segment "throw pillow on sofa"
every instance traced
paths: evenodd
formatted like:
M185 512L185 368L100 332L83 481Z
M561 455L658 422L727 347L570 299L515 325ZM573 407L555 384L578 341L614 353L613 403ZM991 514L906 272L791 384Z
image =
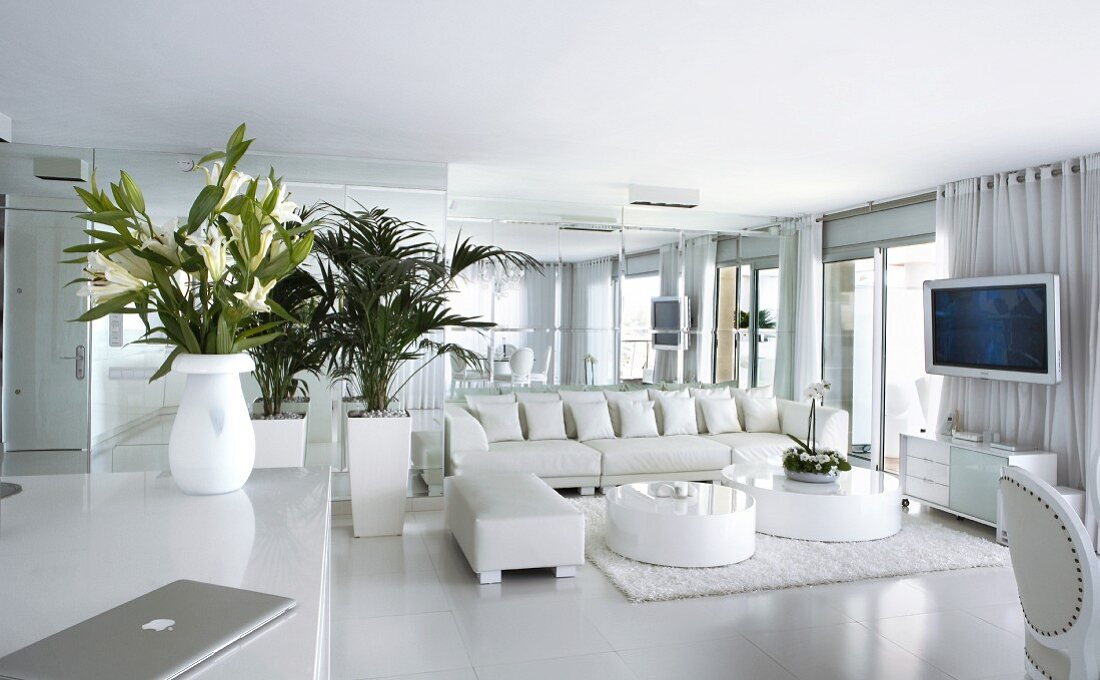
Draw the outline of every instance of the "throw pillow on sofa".
M656 418L659 430L663 432L664 427L663 420L663 411L661 405L661 398L679 398L686 399L691 396L687 388L679 390L668 390L668 391L649 388L647 391L649 400L655 402L656 406L655 408Z
M611 422L608 408L606 402L601 400L597 403L581 404L574 410L573 414L577 431L577 438L580 442L603 439L615 439L615 434Z
M658 436L658 429L655 414L655 403L647 401L625 402L619 405L620 417L620 431L617 435L622 438L642 438Z
M702 420L705 424L707 432L711 434L738 433L743 431L738 416L736 401L732 398L708 398L699 400L698 403L703 415Z
M621 436L621 423L620 410L622 405L628 403L633 403L648 402L647 393L642 391L624 392L617 392L605 391L604 394L608 404L611 421L616 436Z
M488 403L479 405L476 410L475 414L486 434L488 443L511 441L523 441L523 434L519 414L519 403L510 403L498 404Z
M779 420L778 404L774 397L764 398L756 398L747 396L739 401L744 417L744 429L749 432L762 432L781 433L781 428Z
M561 390L560 395L564 405L564 419L566 431L568 438L575 439L578 435L576 423L574 416L574 405L578 406L578 411L597 403L603 405L602 411L607 412L606 402L603 392L585 391L573 391Z
M696 399L696 404L698 428L700 434L704 434L709 432L709 428L706 423L702 408L702 401L709 399L728 399L732 397L728 387L715 387L713 388L690 388L690 396Z
M558 400L551 401L521 401L520 405L526 425L526 431L527 439L531 441L550 440L563 440L567 439L564 421L563 401Z
M665 436L678 435L693 435L698 434L698 430L695 398L669 397L662 396L657 400L661 413L662 420L661 427L661 434Z

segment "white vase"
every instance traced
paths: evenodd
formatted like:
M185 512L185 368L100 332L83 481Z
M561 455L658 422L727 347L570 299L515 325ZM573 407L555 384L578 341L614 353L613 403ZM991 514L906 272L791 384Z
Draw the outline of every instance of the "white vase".
M307 425L307 421L304 416L300 418L263 419L253 419L252 424L255 436L255 457L254 468L291 467L304 467Z
M182 354L174 360L172 371L186 376L186 381L169 438L169 464L174 481L186 494L207 495L228 493L240 489L250 476L255 456L255 438L248 407L243 396L239 374L253 370L253 361L246 353L226 355L204 355Z
M387 536L402 535L408 483L411 441L411 417L379 418L352 417L347 419L347 445L353 521L353 532L356 537Z

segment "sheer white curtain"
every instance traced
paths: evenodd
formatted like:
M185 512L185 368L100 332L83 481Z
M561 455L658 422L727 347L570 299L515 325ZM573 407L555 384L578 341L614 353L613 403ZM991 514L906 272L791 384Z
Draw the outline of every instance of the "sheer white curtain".
M612 280L614 258L602 258L596 260L570 265L571 275L570 295L566 300L571 303L567 311L570 317L565 342L568 352L567 360L562 364L566 384L585 384L587 367L587 384L607 384L614 379L614 292ZM597 363L586 363L586 357L593 357Z
M660 247L659 252L660 259L659 270L661 296L680 296L680 256L678 244L668 244ZM676 382L680 381L679 372L679 359L678 352L670 350L657 350L656 354L653 379L655 383L662 382Z
M944 379L940 418L958 408L965 429L998 432L1006 439L1038 445L1059 453L1059 482L1088 489L1091 508L1096 512L1096 460L1100 446L1100 362L1096 359L1100 338L1100 154L1047 166L955 182L940 188L937 204L937 242L942 274L953 277L1050 272L1060 274L1062 331L1063 380L1054 386L948 377Z
M774 387L776 397L800 399L804 388L821 378L822 314L822 225L812 216L803 216L782 225L780 235L779 273L780 279L780 295L777 329L777 352Z
M717 243L712 235L685 240L684 251L684 280L685 294L690 300L692 333L690 340L690 347L685 353L685 381L711 382L714 377L713 354L716 284L716 265Z

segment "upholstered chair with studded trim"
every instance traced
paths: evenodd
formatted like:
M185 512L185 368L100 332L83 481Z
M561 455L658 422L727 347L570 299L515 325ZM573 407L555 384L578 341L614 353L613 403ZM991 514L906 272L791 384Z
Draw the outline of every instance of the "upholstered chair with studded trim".
M1049 678L1061 680L1098 680L1100 673L1097 656L1100 628L1097 624L1097 588L1100 584L1100 571L1090 538L1076 513L1053 487L1021 468L1005 467L1000 480L1004 519L1012 562L1026 624L1025 629L1026 670L1030 678Z

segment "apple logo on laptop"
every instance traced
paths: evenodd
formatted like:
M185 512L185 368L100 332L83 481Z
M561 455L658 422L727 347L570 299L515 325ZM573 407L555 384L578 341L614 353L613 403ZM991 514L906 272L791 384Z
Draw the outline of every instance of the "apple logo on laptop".
M150 630L158 632L162 632L165 630L172 630L172 626L175 626L175 621L170 619L154 619L142 625L142 630Z

